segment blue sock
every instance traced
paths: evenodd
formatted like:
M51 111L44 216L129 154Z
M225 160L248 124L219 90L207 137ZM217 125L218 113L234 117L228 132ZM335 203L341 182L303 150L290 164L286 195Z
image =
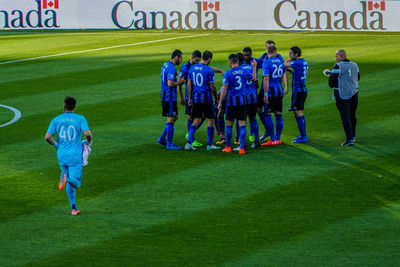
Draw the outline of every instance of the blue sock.
M244 149L246 141L247 131L247 130L246 126L240 126L239 130L240 132L240 148L243 149Z
M302 118L303 130L302 136L306 137L307 136L306 131L306 121L305 116L302 116L303 120Z
M264 127L265 131L267 131L266 119L266 115L263 111L262 113L258 113L259 117L261 122Z
M193 124L193 120L192 119L188 119L187 122L187 130L189 133L189 130L192 124Z
M165 140L167 133L167 123L166 123L164 128L160 137L161 140Z
M218 118L218 122L219 128L222 133L225 133L225 121L223 117L219 117L221 118Z
M196 126L192 125L191 126L189 130L189 136L187 142L188 140L188 143L192 144L195 139L194 135L196 131L198 128Z
M240 131L239 128L239 124L237 120L236 121L236 131L235 140L238 140L239 138Z
M70 203L71 209L71 210L73 209L77 210L75 196L75 190L73 186L68 183L67 182L66 189L67 195Z
M283 128L283 119L282 114L275 114L276 124L276 140L280 140L281 138L281 136Z
M232 134L233 128L232 126L226 126L226 147L231 147L231 141L233 133Z
M270 114L266 114L265 118L266 122L266 125L267 131L271 139L271 141L276 141L276 139L274 129L274 123Z
M167 123L166 128L167 126L167 145L172 145L173 143L174 128L174 124L172 123Z
M255 139L255 142L259 142L259 128L257 120L252 120L254 121L250 121L250 126L251 132L252 132Z
M300 136L300 137L304 137L303 134L304 130L303 129L304 125L303 120L303 116L299 116L301 117L296 117L297 125L299 130Z
M213 145L214 131L214 126L208 126L207 129L208 141L208 145L212 146Z

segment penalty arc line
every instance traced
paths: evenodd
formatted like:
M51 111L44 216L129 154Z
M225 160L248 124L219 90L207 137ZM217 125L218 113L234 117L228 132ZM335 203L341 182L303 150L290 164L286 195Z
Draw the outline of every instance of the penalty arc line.
M107 47L93 49L78 51L68 52L50 55L36 57L23 59L8 61L4 62L0 62L0 65L10 64L14 63L30 61L47 58L75 54L92 52L117 48L125 47L134 46L153 43L168 41L180 39L199 37L211 35L209 34L205 34L201 35L199 35L185 36L156 40L137 43L119 45Z
M10 110L13 111L15 115L13 119L10 121L4 124L0 125L0 128L3 127L10 125L14 123L19 120L22 116L20 111L12 107L0 104L0 107L2 107Z

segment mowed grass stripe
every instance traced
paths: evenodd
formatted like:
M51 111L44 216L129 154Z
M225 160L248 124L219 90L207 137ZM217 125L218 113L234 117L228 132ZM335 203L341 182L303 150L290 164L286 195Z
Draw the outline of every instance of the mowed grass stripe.
M400 262L399 240L392 237L400 235L399 217L399 208L400 202L381 203L384 205L367 213L333 224L328 225L321 229L275 245L264 249L261 249L254 253L243 257L234 261L222 264L224 266L258 266L267 263L272 266L284 266L294 264L298 266L319 266L323 265L344 266L351 266L355 265L364 266L398 266Z
M71 264L77 258L81 259L82 266L96 259L104 264L115 264L122 265L136 262L145 265L154 265L173 266L185 264L196 265L213 265L231 261L252 253L262 248L267 248L292 239L312 233L317 230L364 213L383 205L377 195L389 201L399 201L400 177L394 174L390 177L394 182L373 177L367 172L359 172L356 177L351 169L345 167L327 171L292 184L282 186L254 194L246 198L233 201L221 207L210 209L170 222L147 229L132 232L90 247L75 249L69 253L63 253L37 264ZM391 162L393 155L386 155L371 162L378 160L385 164ZM369 166L368 161L362 164ZM109 253L114 257L108 257Z

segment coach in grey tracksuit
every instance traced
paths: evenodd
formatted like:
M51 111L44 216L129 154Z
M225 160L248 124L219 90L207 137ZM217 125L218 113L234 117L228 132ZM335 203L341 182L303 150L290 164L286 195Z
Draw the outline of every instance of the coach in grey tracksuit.
M336 52L336 63L329 77L329 86L334 89L334 95L336 99L336 105L338 110L339 110L343 126L346 136L346 141L341 145L345 146L349 146L353 145L356 137L356 111L358 103L358 82L360 78L359 68L358 68L357 64L347 59L346 53L343 49Z

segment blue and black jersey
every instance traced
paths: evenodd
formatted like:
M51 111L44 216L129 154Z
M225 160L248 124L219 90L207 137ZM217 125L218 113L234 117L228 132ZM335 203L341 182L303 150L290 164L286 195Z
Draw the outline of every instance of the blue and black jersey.
M169 61L165 63L161 69L161 100L164 101L177 101L177 93L176 86L174 87L169 87L168 84L168 80L172 80L172 81L176 82L176 78L177 74L176 69L174 64Z

